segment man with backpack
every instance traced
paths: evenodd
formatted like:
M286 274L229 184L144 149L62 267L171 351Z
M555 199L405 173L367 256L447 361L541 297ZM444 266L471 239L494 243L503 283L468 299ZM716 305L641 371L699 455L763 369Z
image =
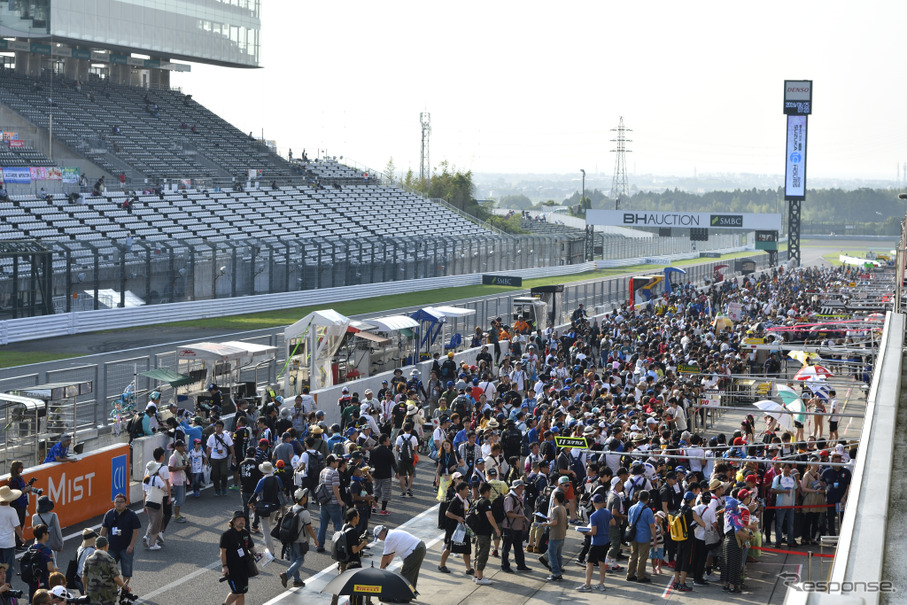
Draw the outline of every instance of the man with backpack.
M694 590L685 583L688 573L693 567L693 531L696 526L704 527L704 523L699 515L692 507L696 496L689 490L683 495L683 503L679 511L669 516L670 532L671 537L677 546L676 558L673 583L671 587L678 592L688 592Z
M650 498L648 490L640 490L637 496L639 500L628 510L628 519L629 527L627 534L631 549L631 554L627 568L627 581L643 583L651 583L651 579L645 573L650 547L651 540L656 531L654 514L648 505Z
M250 519L250 509L249 504L260 479L262 478L262 474L259 468L259 463L255 456L256 448L249 447L247 456L239 463L240 483L244 517L251 533L255 534L260 532L259 525L260 522L258 514L252 511Z
M493 534L497 540L501 538L502 533L497 521L493 515L490 497L491 491L491 485L487 482L483 482L479 487L480 498L471 506L467 514L467 524L476 536L475 584L483 586L492 584L492 581L484 577L484 570L487 564Z
M342 527L338 528L333 537L331 555L338 564L338 570L340 574L349 569L361 568L361 552L368 544L367 534L363 535L358 534L355 528L359 521L359 513L354 507L346 511L345 522ZM363 602L360 597L353 596L350 601L351 604L359 605ZM339 595L333 595L330 605L337 605L339 601Z
M419 445L419 440L412 432L414 427L412 423L408 422L403 426L403 432L397 438L395 444L395 449L398 455L397 466L397 471L401 492L401 498L406 496L413 497L412 487L415 471L415 454Z
M312 527L311 516L307 508L309 493L308 489L300 488L295 490L294 495L295 503L280 521L279 532L279 538L282 544L288 549L290 565L286 571L279 574L283 587L287 588L289 578L293 578L293 588L305 587L305 582L299 577L299 570L304 562L305 556L309 549L309 537L317 543L317 535Z
M102 536L97 538L94 551L85 561L81 580L85 589L85 594L90 598L91 602L100 605L114 605L118 598L118 588L128 591L127 584L120 575L115 559L108 552L109 546L108 539Z
M259 517L263 527L265 540L268 551L273 555L275 551L271 534L271 526L270 522L273 515L281 510L281 495L283 491L283 486L279 478L275 476L275 467L267 461L258 466L262 476L255 488L252 497L249 502L249 506L254 510Z
M23 555L20 561L20 569L22 580L29 585L29 596L30 598L38 588L48 588L48 580L50 573L55 571L53 552L46 544L50 537L47 525L38 525L32 529L35 541Z
M316 440L314 436L310 435L305 440L306 450L300 457L299 463L295 471L296 475L300 477L300 482L298 486L308 488L312 494L317 489L319 476L325 465L325 461L322 455L316 448Z
M321 507L320 520L320 525L317 538L318 547L317 552L322 553L326 551L325 544L326 544L328 523L332 523L335 531L340 531L342 525L341 520L341 504L343 500L340 490L340 474L337 469L338 459L333 455L328 455L325 460L326 466L321 471L318 477L318 486L315 491L315 497Z
M525 557L523 549L523 538L528 527L528 521L523 502L523 495L525 491L525 486L522 480L517 480L512 483L511 489L506 495L504 499L503 540L503 545L501 553L501 569L507 573L513 573L509 560L509 553L512 548L518 571L532 571L525 563Z

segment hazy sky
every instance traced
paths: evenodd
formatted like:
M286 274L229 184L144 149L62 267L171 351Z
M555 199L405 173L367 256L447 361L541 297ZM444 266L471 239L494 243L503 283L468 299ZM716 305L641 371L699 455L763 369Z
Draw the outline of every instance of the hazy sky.
M431 165L447 160L457 167L480 172L556 173L614 171L613 129L622 115L630 132L629 172L681 176L721 173L783 174L785 119L781 111L784 79L813 79L814 105L808 132L808 176L896 179L896 166L907 161L907 80L902 73L907 57L907 4L904 0L763 2L758 3L633 1L561 2L391 2L263 0L261 70L239 70L193 65L191 74L174 74L172 82L246 132L276 140L281 152L306 150L311 158L320 149L381 171L392 156L399 172L420 167L420 111L431 112Z

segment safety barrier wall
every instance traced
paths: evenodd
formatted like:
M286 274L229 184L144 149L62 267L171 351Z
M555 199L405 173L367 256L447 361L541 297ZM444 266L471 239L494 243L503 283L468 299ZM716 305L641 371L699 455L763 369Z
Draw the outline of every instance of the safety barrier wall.
M96 450L78 457L74 463L62 462L43 464L23 470L23 478L37 478L34 487L41 489L55 504L54 512L58 515L61 527L67 527L99 516L111 508L114 497L117 493L129 494L129 459L130 449L128 444L118 444ZM37 498L30 495L25 523L23 530L28 539L33 538L31 519L36 510ZM8 474L1 476L0 483L5 484L9 478Z

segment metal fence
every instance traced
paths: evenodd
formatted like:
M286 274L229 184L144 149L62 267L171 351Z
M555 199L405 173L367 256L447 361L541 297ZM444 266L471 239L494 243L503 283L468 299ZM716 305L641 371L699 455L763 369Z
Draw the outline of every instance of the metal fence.
M130 306L223 298L465 274L516 271L529 268L570 265L583 262L583 238L579 237L535 235L491 236L445 237L310 238L293 240L245 239L187 245L172 241L151 241L47 243L53 254L52 307L58 313ZM693 247L687 237L642 239L606 238L600 259L646 258L691 251ZM32 290L33 276L21 271L15 283L10 269L0 263L0 319L27 316L32 312L25 295ZM712 250L740 245L740 235L715 235L706 242L699 242L699 250Z
M111 411L115 400L122 394L125 387L135 380L137 392L145 392L154 388L156 383L140 375L144 371L160 368L178 371L175 350L161 352L161 346L131 351L131 357L112 361L49 370L0 379L0 393L53 381L80 381L91 380L94 384L93 393L78 398L78 423L80 427L105 426L112 423ZM563 293L563 311L572 311L581 302L588 308L602 313L628 300L628 277L615 277L565 285ZM437 344L449 342L451 335L456 332L463 336L464 344L468 344L470 336L477 326L486 328L491 317L509 317L514 297L526 294L526 290L456 302L457 306L474 309L477 314L456 320L445 328ZM277 375L286 360L282 328L275 328L272 332L241 339L245 341L277 347L278 353L276 361L262 368L243 370L240 375L240 382L254 382L260 385L277 383ZM712 276L714 267L728 261L717 261L688 267L686 274L674 277L681 283L701 283ZM754 255L757 270L767 268L768 255ZM783 261L786 253L779 253L779 261Z

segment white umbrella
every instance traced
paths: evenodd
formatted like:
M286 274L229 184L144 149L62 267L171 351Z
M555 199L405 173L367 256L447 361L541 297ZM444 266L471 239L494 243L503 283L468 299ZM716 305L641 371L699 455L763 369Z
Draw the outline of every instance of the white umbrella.
M754 403L753 405L763 411L765 415L770 416L778 421L779 425L789 430L792 428L791 416L790 411L780 404L771 400L762 400Z

